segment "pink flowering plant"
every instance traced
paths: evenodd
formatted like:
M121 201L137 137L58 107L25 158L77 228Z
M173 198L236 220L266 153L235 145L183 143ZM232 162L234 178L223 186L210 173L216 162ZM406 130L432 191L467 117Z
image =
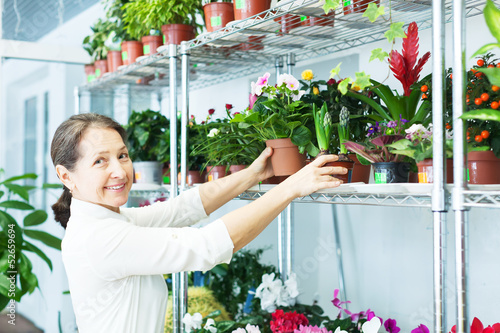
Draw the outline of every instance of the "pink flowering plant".
M299 81L291 75L287 74L280 75L275 86L269 84L270 73L266 73L255 82L252 82L252 96L256 97L255 101L248 110L242 113L235 115L231 122L238 123L240 128L251 128L252 132L249 136L257 138L261 141L265 141L273 139L290 138L293 144L299 147L300 152L306 151L311 152L316 148L311 142L312 136L311 130L314 126L310 109L310 105L301 100L301 98L305 91L299 89Z
M388 145L387 146L393 154L398 154L407 156L413 159L418 163L428 158L432 158L433 154L433 140L432 123L427 128L420 124L413 124L410 128L405 130L406 134L405 138ZM446 158L453 158L453 135L451 130L446 130L445 149L445 154Z

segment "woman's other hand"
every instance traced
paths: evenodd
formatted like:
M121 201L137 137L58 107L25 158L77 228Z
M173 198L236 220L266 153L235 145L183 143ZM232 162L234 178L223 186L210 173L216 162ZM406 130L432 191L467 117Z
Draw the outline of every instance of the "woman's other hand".
M267 147L260 155L257 159L256 158L248 168L250 172L254 175L253 179L257 179L258 183L275 175L274 174L271 163L271 158L270 158L273 153L272 147Z

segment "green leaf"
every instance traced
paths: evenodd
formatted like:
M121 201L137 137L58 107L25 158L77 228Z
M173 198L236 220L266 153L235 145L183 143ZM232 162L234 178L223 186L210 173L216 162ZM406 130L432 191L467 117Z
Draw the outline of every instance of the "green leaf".
M46 212L42 210L37 210L27 215L24 219L24 227L33 226L38 225L44 223L47 219L48 216Z
M324 3L323 7L325 14L328 14L331 10L335 10L339 5L340 4L340 0L325 0L325 5Z
M304 147L310 142L312 138L312 134L310 130L306 127L304 126L300 126L293 131L291 138L292 143L300 147Z
M483 72L487 77L491 84L494 85L500 86L500 68L482 68L477 70L480 72Z
M34 207L24 202L13 200L10 200L6 201L0 202L0 207L16 209L21 210L32 210L35 208Z
M29 202L29 194L27 189L23 186L15 184L7 183L5 183L4 186L10 190L12 192L16 194L26 201Z
M63 185L61 184L56 184L46 183L42 185L42 189L62 189L63 187Z
M0 191L0 199L4 194L5 192L4 191Z
M32 173L27 173L29 174L26 174L9 178L5 180L1 183L0 184L11 182L18 180L25 179L36 179L38 176L36 174Z
M370 75L366 75L364 71L362 72L356 72L355 75L356 77L354 83L353 81L353 86L354 84L356 85L362 90L372 85L370 81Z
M34 245L32 243L25 241L24 246L25 250L30 251L35 253L42 259L46 262L52 272L53 268L53 267L50 259L46 256L44 252Z
M363 17L367 17L372 23L375 22L378 17L385 14L385 7L383 6L378 7L376 3L370 3L367 8L363 14Z
M491 33L497 40L500 44L500 11L491 0L487 0L486 5L484 10L484 14L485 20L489 29Z
M404 38L407 36L406 35L403 29L404 22L396 22L391 24L390 28L384 35L392 45L394 39L398 37Z
M373 60L378 59L382 62L389 56L387 52L383 51L381 48L377 48L372 50L371 55L369 61L370 62Z
M9 294L10 282L6 275L0 274L0 294L7 296Z
M348 89L349 82L352 80L351 77L347 77L338 84L338 90L342 93L340 94L345 95L347 93Z
M474 53L471 57L472 58L486 53L496 48L500 48L500 43L490 43L485 45L484 45Z
M491 109L477 109L479 110L475 110L469 111L461 115L459 118L467 120L470 119L485 120L492 121L496 121L500 122L500 111L498 111Z
M25 235L33 239L39 240L48 246L53 248L56 249L61 250L61 240L58 238L54 236L43 231L37 230L24 229L24 231Z
M340 71L340 67L342 63L341 61L337 66L330 71L330 77L329 77L330 79L336 76L337 74L338 76Z

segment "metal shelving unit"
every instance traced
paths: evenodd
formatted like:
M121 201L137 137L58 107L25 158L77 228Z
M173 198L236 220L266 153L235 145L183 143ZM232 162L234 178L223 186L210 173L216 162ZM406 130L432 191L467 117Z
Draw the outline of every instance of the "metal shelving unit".
M176 110L177 86L181 86L182 102L181 152L181 179L180 190L188 189L185 183L186 161L186 124L189 113L189 91L264 71L275 66L277 74L283 69L283 58L287 58L288 72L291 73L295 61L307 60L385 39L384 33L389 27L390 23L379 18L376 23L371 23L360 13L344 14L341 8L326 16L317 0L297 0L293 1L282 1L280 5L250 18L235 22L216 32L202 34L193 40L185 42L179 47L170 45L154 55L140 59L135 64L124 67L89 84L79 87L76 92L77 103L80 95L91 94L114 93L118 87L129 94L157 92L169 88L172 109ZM500 208L500 188L467 188L463 181L464 167L463 151L455 155L455 183L453 187L444 187L443 123L442 119L443 97L439 92L443 86L445 23L454 21L453 33L455 48L454 82L461 82L460 73L464 72L463 49L464 18L482 14L483 0L392 0L390 14L393 21L417 22L419 29L433 28L433 85L435 92L433 99L433 117L435 141L434 152L435 184L409 188L379 185L375 187L368 185L350 186L344 185L335 190L318 192L293 201L297 203L309 203L314 202L332 204L374 205L392 207L420 207L432 209L434 218L434 327L436 333L446 332L445 287L446 273L445 268L446 246L445 217L449 203L453 202L456 225L457 306L458 310L457 333L468 332L468 327L466 287L467 265L467 209L474 207ZM280 271L289 271L293 269L292 234L293 207L289 206L279 217ZM174 332L181 332L180 314L184 312L186 296L185 282L181 275L174 296ZM464 135L458 117L463 111L464 87L460 83L455 88L454 113L456 138ZM150 190L133 188L131 196L154 195L161 197L174 197L177 193L177 184L173 188ZM241 194L237 199L254 200L265 194L269 188L264 186L257 186ZM170 179L176 179L178 165L175 161ZM380 4L389 7L389 0L380 0ZM176 135L175 121L170 133ZM457 151L464 148L457 143Z

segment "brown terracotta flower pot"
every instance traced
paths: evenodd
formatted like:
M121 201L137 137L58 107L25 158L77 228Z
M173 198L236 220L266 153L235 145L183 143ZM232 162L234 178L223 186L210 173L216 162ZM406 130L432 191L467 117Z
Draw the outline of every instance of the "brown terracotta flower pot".
M334 177L342 181L344 184L353 182L352 181L352 176L355 163L354 161L350 159L347 155L343 154L339 154L339 160L334 162L329 162L324 165L325 166L343 167L347 169L349 171L345 174L333 174Z
M225 176L226 176L226 166L207 166L207 178L208 182L221 178Z
M331 12L331 13L325 15L321 15L321 17L311 16L307 16L306 18L301 21L301 25L304 26L327 26L332 27L334 26L335 12Z
M206 179L207 173L205 170L203 172L191 170L187 171L186 179L186 183L188 186L192 186L195 184L199 184L204 183ZM179 171L178 176L178 184L180 184L181 180L181 174Z
M141 39L143 46L143 54L146 55L151 55L157 53L156 49L162 45L163 45L163 40L162 36L150 35L148 36L143 36Z
M107 57L108 67L108 72L112 72L116 71L118 67L123 65L121 51L108 51Z
M296 15L288 14L283 15L283 16L275 18L274 21L278 22L281 25L280 32L284 34L288 34L291 30L292 29L301 26L301 20L300 16Z
M229 168L229 174L232 174L245 169L248 166L246 165L231 165Z
M375 1L371 0L346 0L348 1L343 1L344 3L343 11L344 15L350 14L353 13L363 13L367 8L369 3L373 2L379 5L380 1L378 0Z
M135 62L136 58L143 55L143 47L141 42L137 41L124 41L126 42L122 42L121 46L122 52L122 60L124 65L129 65Z
M262 181L262 184L278 184L285 180L288 176L274 176Z
M211 2L203 6L205 17L205 23L207 31L210 32L220 29L226 26L228 22L234 21L234 7L232 3L228 2Z
M264 49L264 45L262 44L262 40L266 37L264 36L249 36L247 40L248 40L248 43L241 43L239 44L239 48L244 51L251 51L251 50L255 51L262 50Z
M183 41L191 40L195 38L195 30L193 26L184 24L168 24L166 25L162 25L161 29L164 36L164 41L163 41L165 45L173 44L178 45Z
M358 182L362 182L366 184L370 183L369 182L371 167L371 165L364 165L360 163L358 159L356 154L349 154L348 156L350 159L354 161L354 166L352 174L351 182L353 183Z
M433 183L433 159L429 158L417 163L418 171L418 183ZM446 183L453 183L453 159L449 157L446 161Z
M234 10L234 14L235 20L240 20L245 19L260 13L269 9L271 4L271 0L234 0L233 2Z
M285 139L278 139L270 140L266 141L266 147L273 147L273 153L271 157L271 161L274 173L277 176L286 176L291 175L298 171L305 165L305 154L300 154L297 146L292 143L290 137Z
M103 60L96 60L94 64L95 68L95 76L96 78L100 78L103 74L108 72L107 60L105 59Z
M472 151L467 154L468 162L468 174L469 184L500 184L500 159L496 157L493 151Z
M86 64L84 67L85 74L86 76L87 82L92 82L95 78L95 68L94 64Z

